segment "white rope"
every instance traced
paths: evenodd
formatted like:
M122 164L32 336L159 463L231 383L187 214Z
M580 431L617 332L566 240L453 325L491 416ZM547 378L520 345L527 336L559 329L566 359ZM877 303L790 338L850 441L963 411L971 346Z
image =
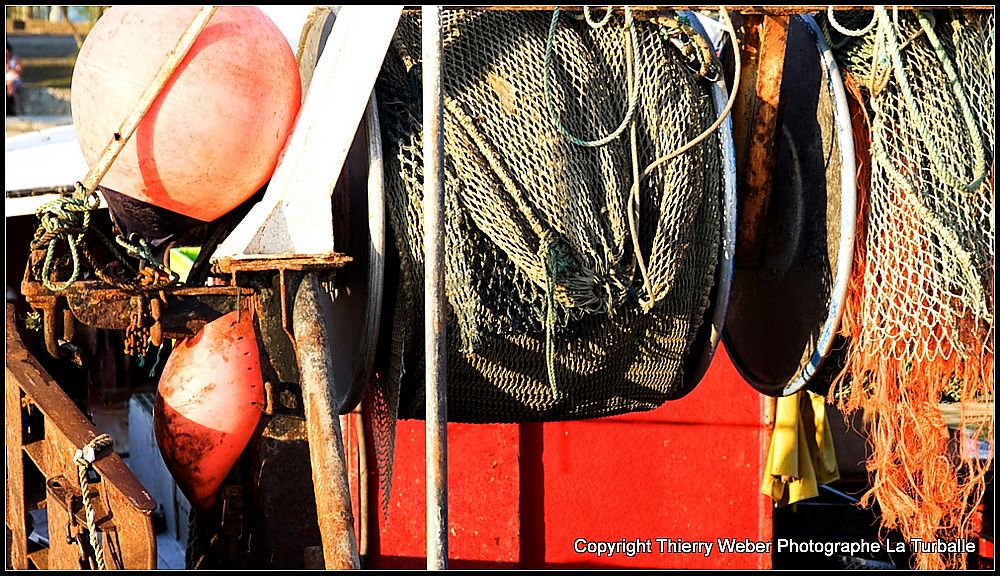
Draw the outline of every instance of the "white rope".
M74 454L74 461L78 468L78 476L85 513L86 521L90 544L94 552L96 563L99 570L107 570L103 545L98 535L98 529L96 519L96 511L93 505L90 491L89 472L99 453L112 446L114 441L108 434L101 434L94 438Z

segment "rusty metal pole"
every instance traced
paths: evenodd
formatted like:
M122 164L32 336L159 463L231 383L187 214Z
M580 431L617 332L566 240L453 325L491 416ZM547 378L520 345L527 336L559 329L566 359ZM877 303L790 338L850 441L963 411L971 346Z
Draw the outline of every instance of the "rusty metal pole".
M321 286L315 273L305 273L296 291L293 308L293 331L303 397L312 474L318 521L322 540L324 562L327 569L360 569L344 446L340 423L340 412L347 399L351 382L344 382L339 387L333 379L334 371L329 350L332 344L329 332L330 296Z
M777 161L781 130L781 89L788 38L789 16L759 16L744 17L744 30L743 53L749 56L743 69L744 90L734 110L734 133L737 150L737 167L743 167L740 171L739 226L735 261L737 268L760 269L767 235L768 213L772 197L774 169Z
M432 570L446 569L448 553L446 351L445 332L444 253L445 249L443 168L444 136L441 81L442 43L440 24L441 6L424 6L422 12L423 149L424 167L423 191L425 262L425 347L427 536L427 569Z

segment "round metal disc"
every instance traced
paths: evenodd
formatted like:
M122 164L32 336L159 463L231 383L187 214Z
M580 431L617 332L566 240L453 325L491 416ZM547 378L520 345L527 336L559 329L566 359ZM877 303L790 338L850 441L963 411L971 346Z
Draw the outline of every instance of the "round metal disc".
M381 155L382 149L376 102L373 94L333 196L334 234L336 249L351 256L353 261L337 273L333 295L332 325L337 331L330 336L333 343L330 352L336 366L335 381L352 382L349 396L342 413L349 413L359 403L372 374L381 315L384 268L384 193Z
M703 322L685 362L683 384L673 398L680 398L694 389L703 377L711 363L721 337L728 307L733 276L733 260L735 248L737 220L736 207L736 163L732 121L729 116L719 128L723 152L724 186L722 201L722 211L719 260L709 308L705 312ZM720 113L725 108L729 94L724 78L720 77L712 89L713 101L716 112ZM707 36L698 19L689 12L679 13L688 16L693 28L703 35Z
M856 211L855 164L851 123L841 76L822 35L811 16L793 18L790 23L781 98L784 107L778 141L778 154L768 215L765 247L760 268L736 268L724 337L734 365L754 388L771 396L791 395L805 386L820 367L829 352L837 330L852 265Z
M332 344L329 353L334 361L333 381L339 389L342 382L349 388L342 413L349 413L359 404L372 373L381 314L384 268L385 226L381 139L376 101L373 93L347 157L339 180L332 193L333 226L335 250L351 257L352 261L336 273L331 290L332 303L330 325L336 329L330 336ZM332 28L336 15L333 10L320 8L312 12L304 27L299 46L300 67L304 86L308 86L313 71Z

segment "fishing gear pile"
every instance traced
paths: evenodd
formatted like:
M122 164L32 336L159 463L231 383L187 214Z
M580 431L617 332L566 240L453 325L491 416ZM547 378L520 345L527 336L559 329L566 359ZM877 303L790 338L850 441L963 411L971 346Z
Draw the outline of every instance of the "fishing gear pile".
M993 182L995 21L992 11L892 11L880 8L858 13L829 12L824 24L839 63L851 73L847 79L862 103L855 128L864 169L858 180L862 203L853 282L842 329L850 338L846 371L834 393L839 405L848 410L864 409L869 421L873 452L867 464L874 484L864 501L878 500L885 528L900 530L905 538L952 541L973 536L973 512L983 496L991 458L979 457L980 444L992 453L994 441L994 353L995 207ZM964 554L917 554L917 565L923 569L965 566ZM950 435L940 404L959 403L962 421L957 434Z

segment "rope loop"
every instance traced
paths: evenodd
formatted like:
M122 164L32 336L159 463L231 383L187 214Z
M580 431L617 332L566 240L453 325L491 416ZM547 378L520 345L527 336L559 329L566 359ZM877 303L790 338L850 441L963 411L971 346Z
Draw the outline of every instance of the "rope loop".
M853 37L861 37L873 30L878 23L878 17L873 9L872 14L871 21L864 27L860 29L850 29L842 25L836 20L834 6L830 5L827 10L827 20L832 28L844 36Z
M95 193L88 193L81 184L77 183L75 192L71 195L63 196L42 205L35 211L40 223L31 244L32 249L42 249L46 251L42 272L42 283L48 289L55 292L66 290L76 282L81 272L80 245L90 226L93 211L99 208L100 200ZM60 242L65 243L69 251L69 255L72 266L72 273L66 281L60 283L53 280L52 275L57 250Z
M581 138L571 133L562 122L556 109L552 91L552 66L555 38L562 9L556 7L554 11L547 38L544 60L544 88L546 104L553 126L575 145L586 147L598 147L606 145L621 136L631 123L637 107L638 97L638 83L634 78L638 64L634 51L639 42L631 8L625 7L625 20L623 31L626 52L631 57L626 58L626 72L631 88L628 95L628 104L624 117L616 129L607 135L591 140ZM612 12L610 8L604 19L609 19Z

